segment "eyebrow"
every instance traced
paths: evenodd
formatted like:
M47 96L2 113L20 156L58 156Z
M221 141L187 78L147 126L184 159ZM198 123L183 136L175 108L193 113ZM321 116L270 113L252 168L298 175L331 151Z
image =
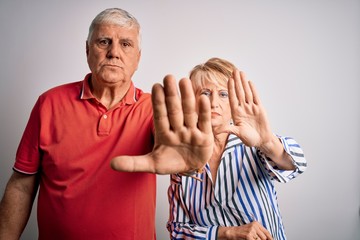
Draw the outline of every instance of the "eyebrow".
M122 38L121 37L120 42L128 42L132 44L130 45L135 45L136 40L135 40L128 38Z
M210 89L206 88L200 88L195 92L201 94L202 92L207 91L212 92Z
M99 36L94 39L94 40L107 39L113 40L113 37L106 35L101 35L103 36ZM136 42L132 39L127 37L123 38L120 38L119 41L124 42L128 42L132 43Z
M201 88L198 90L203 91L205 90L212 91L211 89L207 88ZM215 91L227 91L228 93L228 89L218 89Z

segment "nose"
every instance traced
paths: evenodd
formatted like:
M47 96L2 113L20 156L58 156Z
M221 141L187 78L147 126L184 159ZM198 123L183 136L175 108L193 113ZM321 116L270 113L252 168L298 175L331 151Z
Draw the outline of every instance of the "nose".
M109 46L108 50L107 55L108 58L120 58L120 54L121 48L118 44L113 43Z
M217 108L219 107L219 103L218 99L219 100L217 95L215 94L211 94L210 99L211 108Z

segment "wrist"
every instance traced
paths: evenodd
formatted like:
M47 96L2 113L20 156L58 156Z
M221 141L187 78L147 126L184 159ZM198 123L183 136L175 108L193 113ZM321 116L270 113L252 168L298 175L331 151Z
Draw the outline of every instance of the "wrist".
M261 144L262 145L258 147L259 150L268 157L271 158L279 156L281 156L283 152L283 148L282 144L280 140L277 136L273 135L272 136L268 141L267 141Z
M220 227L218 229L217 240L222 240L231 239L230 236L231 238L231 233L230 229L231 227L218 226Z

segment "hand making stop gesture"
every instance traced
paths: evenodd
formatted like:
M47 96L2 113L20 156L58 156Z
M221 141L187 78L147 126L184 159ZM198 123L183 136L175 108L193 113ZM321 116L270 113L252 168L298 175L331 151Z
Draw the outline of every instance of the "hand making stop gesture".
M140 156L119 156L114 158L111 163L112 168L119 171L134 172L148 172L160 174L185 173L193 172L203 168L203 167L210 158L213 150L213 135L211 125L211 113L209 100L205 96L201 98L196 102L190 80L185 78L181 79L179 84L181 99L177 90L176 81L173 76L169 75L164 78L164 85L155 84L152 89L152 102L154 114L155 136L155 144L152 152L148 154ZM198 114L196 110L196 104L198 104Z
M247 146L254 147L260 147L267 143L274 138L274 136L270 128L269 122L267 118L265 110L261 102L254 85L251 81L246 80L244 73L235 69L233 73L233 77L229 79L228 84L229 98L233 122L226 131L237 135Z

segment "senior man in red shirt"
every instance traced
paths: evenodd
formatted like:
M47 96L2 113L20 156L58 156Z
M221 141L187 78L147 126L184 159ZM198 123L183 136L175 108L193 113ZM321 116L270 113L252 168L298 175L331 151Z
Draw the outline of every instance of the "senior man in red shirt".
M17 151L13 174L8 183L0 207L0 240L19 239L27 223L35 196L39 187L38 206L39 239L143 239L155 239L155 215L156 173L162 174L191 172L202 167L210 157L213 142L210 118L210 106L205 96L199 103L200 115L196 114L195 99L188 79L180 80L181 101L177 94L176 81L171 75L165 77L163 86L159 84L154 84L152 97L135 87L131 79L138 66L141 54L140 41L140 26L136 19L123 9L106 9L95 17L90 27L86 47L87 60L91 72L81 81L67 84L50 89L39 97L32 111ZM109 167L113 158L112 167L120 171L115 171ZM122 171L136 171L131 173Z

